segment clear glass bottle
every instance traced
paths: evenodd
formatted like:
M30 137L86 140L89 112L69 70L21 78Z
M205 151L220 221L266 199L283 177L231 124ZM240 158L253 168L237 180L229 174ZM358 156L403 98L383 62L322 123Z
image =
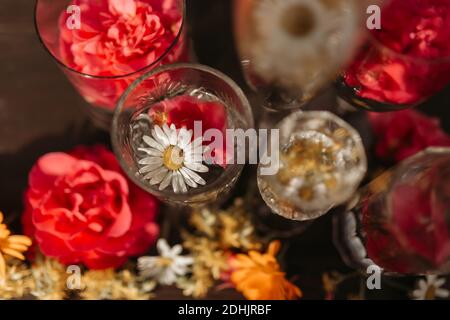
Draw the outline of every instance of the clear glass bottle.
M345 261L352 267L364 270L371 264L376 264L386 272L396 274L444 274L450 272L450 148L429 148L403 161L396 167L384 173L361 190L359 197L355 199L352 209L335 216L334 227L334 235L335 243Z

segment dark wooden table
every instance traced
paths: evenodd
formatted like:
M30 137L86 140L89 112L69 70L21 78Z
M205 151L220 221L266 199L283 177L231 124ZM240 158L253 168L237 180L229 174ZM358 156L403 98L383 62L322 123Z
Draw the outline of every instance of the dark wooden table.
M17 222L22 210L22 196L27 184L27 176L31 167L38 157L46 152L68 150L78 144L109 143L109 135L95 128L81 110L84 102L42 47L35 33L33 16L34 12L34 0L0 0L0 210L6 213L7 220ZM216 68L228 74L248 91L243 80L234 48L231 24L231 0L188 0L189 28L199 62ZM318 299L323 298L321 275L324 271L338 270L342 272L350 271L342 262L332 243L331 230L331 214L319 219L300 236L288 241L285 254L287 258L285 268L289 275L296 278L295 282L301 287L307 299ZM442 117L445 128L450 132L450 90L446 90L428 102L423 111ZM157 291L159 299L177 299L182 298L181 292L173 288L162 288ZM231 290L217 292L213 291L208 298L219 299L242 298L239 294ZM394 291L384 290L368 295L374 298L400 298L404 297Z

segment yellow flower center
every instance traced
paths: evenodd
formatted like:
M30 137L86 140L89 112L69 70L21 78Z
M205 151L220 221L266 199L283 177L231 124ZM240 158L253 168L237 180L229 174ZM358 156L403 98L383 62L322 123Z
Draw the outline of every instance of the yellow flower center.
M425 300L434 300L436 297L436 287L432 285L427 289L425 296Z
M316 22L315 21L314 14L311 9L303 5L296 5L289 8L285 11L281 20L283 29L290 34L295 37L303 37L309 34L315 27Z
M157 261L158 265L162 267L166 267L170 266L173 262L173 260L169 258L164 257L160 257Z
M176 171L182 168L183 167L184 157L184 153L182 149L176 146L170 146L164 151L163 156L163 162L166 167L170 170L172 171Z

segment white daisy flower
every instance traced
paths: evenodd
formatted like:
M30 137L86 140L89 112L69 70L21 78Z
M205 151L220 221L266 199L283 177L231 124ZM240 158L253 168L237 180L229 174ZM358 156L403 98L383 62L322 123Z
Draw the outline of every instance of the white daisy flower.
M183 127L179 131L173 124L169 127L165 123L162 127L155 125L152 131L152 136L144 136L143 141L148 147L137 149L147 155L138 161L141 167L139 171L144 177L144 179L149 181L150 185L159 185L159 190L165 190L170 184L175 193L186 193L189 187L196 188L200 185L205 185L206 181L196 172L205 173L209 171L208 167L203 164L203 158L204 150L201 136L192 141L193 131Z
M450 295L450 291L441 287L445 284L446 280L445 278L439 278L435 275L428 275L425 279L421 279L417 282L416 289L412 293L412 297L416 300L433 300L437 298L448 298Z
M178 278L184 276L190 271L190 267L194 261L192 257L180 255L183 249L181 245L176 245L172 248L170 247L165 239L159 239L157 243L157 249L160 255L156 257L140 257L138 260L138 268L142 277L155 279L162 285L171 285L175 283Z
M255 72L266 81L278 83L285 86L300 88L306 92L316 89L326 81L333 79L342 67L351 57L356 46L356 39L360 33L360 11L357 1L349 0L260 0L255 6L253 21L255 34L254 43L250 47L250 56Z

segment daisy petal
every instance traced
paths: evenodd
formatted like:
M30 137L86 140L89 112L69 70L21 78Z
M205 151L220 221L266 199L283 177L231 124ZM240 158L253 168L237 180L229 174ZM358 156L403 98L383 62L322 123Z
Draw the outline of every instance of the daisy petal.
M178 184L182 193L187 193L188 190L185 182L183 177L179 171L176 174L178 182Z
M201 136L197 138L191 143L192 148L195 148L199 146L203 145L203 136Z
M181 245L177 244L178 245L173 246L171 250L171 256L174 257L175 257L181 254L183 249Z
M435 293L436 297L443 298L448 298L450 296L450 292L448 290L440 288L436 289Z
M197 172L205 173L209 171L208 167L204 165L201 163L194 163L186 162L185 165L187 168Z
M174 192L174 193L178 194L180 191L180 187L179 187L177 174L175 171L173 174L172 182L171 180L172 184L172 188Z
M160 157L147 157L142 159L138 162L138 163L142 165L162 164L164 160Z
M154 135L157 141L158 141L165 147L169 146L169 138L166 134L160 127L156 125L154 128Z
M423 300L425 295L425 292L424 291L420 289L417 289L412 292L412 297L413 295L414 299L419 300Z
M170 133L169 140L171 145L175 145L177 144L178 136L177 130L174 124L173 123L170 127Z
M154 172L154 176L153 177L150 181L151 186L152 185L160 184L165 177L167 175L168 169L164 167L163 167L158 170Z
M445 278L439 278L441 279L436 279L434 283L435 287L440 287L445 284L446 280Z
M185 156L184 161L186 163L200 163L200 165L203 161L203 154L199 154L191 153L184 152Z
M169 171L166 176L161 183L159 187L160 192L161 191L167 188L170 184L172 179L173 173L172 171Z
M418 287L423 290L427 290L428 286L427 287L427 282L425 280L421 279L418 282Z
M149 136L144 136L143 139L145 143L154 148L162 152L164 152L164 147L159 143Z
M187 147L191 141L193 133L192 130L187 130L187 129L183 127L180 131L179 135L178 136L178 146L183 149Z
M184 171L185 169L186 174L188 174L197 184L201 185L205 185L206 183L206 181L198 175L198 174L187 168L183 168Z
M187 184L188 185L193 188L197 188L197 183L186 173L185 168L181 168L180 171L184 179Z
M156 149L150 148L138 148L138 152L139 151L143 152L150 156L162 156L163 153L160 151Z
M143 167L138 171L142 174L144 174L155 171L157 169L163 165L161 164L156 163L154 164L147 165Z
M164 257L170 254L171 250L171 249L169 245L165 239L159 239L157 242L157 249L161 256L165 256Z
M165 122L162 127L162 129L168 138L170 138L171 132L170 128L169 127Z

